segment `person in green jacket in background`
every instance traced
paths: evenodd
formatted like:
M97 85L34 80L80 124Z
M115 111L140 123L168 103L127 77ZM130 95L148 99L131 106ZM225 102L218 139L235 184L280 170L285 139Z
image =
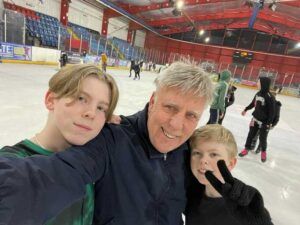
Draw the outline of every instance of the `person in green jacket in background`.
M208 122L206 123L209 124L217 124L219 120L220 117L221 119L224 115L225 109L225 98L228 90L229 82L229 81L231 77L231 73L229 70L225 70L220 73L220 77L215 89L214 93L214 97L212 103L210 107L210 117Z
M45 98L45 106L49 112L47 122L43 129L30 139L23 140L12 146L5 146L0 151L0 156L5 156L26 157L34 155L44 155L48 156L56 152L62 151L73 145L83 145L98 135L105 123L111 119L119 97L119 92L116 84L113 78L95 66L91 65L75 65L73 66L65 67L55 74L49 81L49 89L46 93ZM63 210L58 216L47 221L46 225L91 225L93 221L94 207L94 185L89 183L86 187L86 194L84 197Z

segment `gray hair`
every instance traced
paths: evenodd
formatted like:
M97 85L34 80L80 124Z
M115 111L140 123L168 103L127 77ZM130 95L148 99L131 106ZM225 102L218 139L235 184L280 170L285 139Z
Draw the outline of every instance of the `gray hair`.
M192 92L195 96L200 97L204 97L206 101L206 106L212 101L214 89L213 84L208 74L201 68L199 66L188 63L178 62L174 62L166 69L160 73L154 82L157 90L163 87L171 87L169 88L175 87L180 89L183 93L183 94Z

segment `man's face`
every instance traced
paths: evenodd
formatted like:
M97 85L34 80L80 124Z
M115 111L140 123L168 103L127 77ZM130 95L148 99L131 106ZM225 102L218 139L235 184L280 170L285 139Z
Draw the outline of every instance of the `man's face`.
M149 105L147 126L148 124L149 137L152 144L159 152L166 153L175 149L185 142L192 134L196 127L205 107L205 99L202 97L196 97L191 93L183 94L182 91L177 88L167 88L163 87L156 91L152 96Z
M73 145L82 145L95 137L101 130L106 120L106 112L109 106L110 100L110 91L106 83L94 77L87 77L82 82L81 91L76 99L63 97L59 99L55 98L55 93L49 93L48 100L48 107L51 106L52 122L53 127L60 136L64 140Z
M193 174L201 184L206 185L210 185L209 181L206 179L205 174L206 171L212 171L215 176L222 182L224 182L223 178L218 168L217 163L220 160L224 160L229 170L233 169L236 163L236 158L230 158L227 150L224 144L213 141L200 141L196 146L196 147L192 149L191 158L191 167Z

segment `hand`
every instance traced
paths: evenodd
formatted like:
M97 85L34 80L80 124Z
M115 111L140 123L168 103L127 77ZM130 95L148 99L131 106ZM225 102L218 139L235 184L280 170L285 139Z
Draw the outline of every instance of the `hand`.
M121 117L118 115L112 115L111 119L107 122L109 123L116 124L120 124L121 122Z
M223 112L219 115L219 116L221 120L224 116L224 113Z
M264 204L263 199L261 195L258 190L251 186L246 185L241 181L233 177L227 167L224 160L219 160L217 163L220 172L225 182L226 183L222 183L219 179L215 177L211 171L206 171L205 175L207 179L216 190L222 195L225 200L229 210L234 217L243 225L273 225L268 211L264 208Z
M246 110L242 111L241 115L244 116L246 115L246 111L244 111Z

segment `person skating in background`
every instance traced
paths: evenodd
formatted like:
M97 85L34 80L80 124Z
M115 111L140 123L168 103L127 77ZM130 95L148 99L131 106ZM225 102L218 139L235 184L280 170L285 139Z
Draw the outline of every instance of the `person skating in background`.
M274 128L278 123L280 118L280 113L281 107L282 105L280 101L276 100L276 92L271 92L274 97L275 104L274 113L274 118L272 122L272 126L271 126L270 130ZM257 143L258 138L260 133L260 130L258 130L258 131L253 139L251 145L251 149L249 150L254 150ZM256 147L255 153L257 154L261 152L261 145L259 142L257 149Z
M216 86L214 93L214 98L212 103L210 107L210 117L208 122L206 123L209 124L214 124L218 123L219 119L219 116L221 119L224 115L225 109L225 99L228 89L229 84L228 83L230 79L231 75L231 73L229 70L225 70L220 73L220 78Z
M107 62L108 59L106 54L104 51L101 55L101 63L102 69L105 73L106 72Z
M237 160L237 145L233 135L229 130L218 124L212 124L196 129L190 139L191 153L190 159L192 178L187 194L188 198L186 210L185 211L186 225L241 225L272 225L270 214L264 206L263 197L257 189L244 183L238 179L232 176L230 171L234 170Z
M225 99L225 109L223 114L222 116L222 112L219 112L219 117L218 124L222 124L223 121L226 114L227 107L231 106L234 102L235 100L235 96L234 92L235 92L237 88L231 84L230 83Z
M141 61L141 62L135 65L134 66L133 70L134 68L134 79L133 77L134 80L139 79L140 80L141 79L140 74L142 69L143 63L143 61Z
M66 65L68 60L68 56L66 52L62 52L61 55L60 59L61 67L67 66Z
M119 94L118 89L114 80L110 75L103 73L98 67L90 65L81 64L63 68L52 77L49 82L49 89L46 94L45 99L45 106L49 112L47 122L43 129L31 138L23 140L12 146L5 146L0 151L0 156L22 157L27 157L35 155L40 155L49 156L57 152L63 151L72 145L83 145L95 137L100 131L106 121L110 120L117 103ZM49 225L92 225L94 210L94 185L89 183L86 187L86 195L66 208L58 215L44 224Z
M240 158L246 156L251 148L251 144L253 139L258 131L260 129L259 139L261 146L261 161L264 162L267 160L266 149L267 151L267 138L269 129L272 127L272 123L274 118L275 107L274 98L270 92L271 79L268 77L260 77L257 84L259 91L255 95L251 103L243 110L242 115L244 116L249 109L255 108L252 114L253 116L250 123L249 130L246 142L245 147L239 154Z
M130 61L131 65L130 63L130 67L129 71L130 69L130 73L129 77L131 77L132 73L131 75L131 72L134 71L135 65L135 61L133 59Z

